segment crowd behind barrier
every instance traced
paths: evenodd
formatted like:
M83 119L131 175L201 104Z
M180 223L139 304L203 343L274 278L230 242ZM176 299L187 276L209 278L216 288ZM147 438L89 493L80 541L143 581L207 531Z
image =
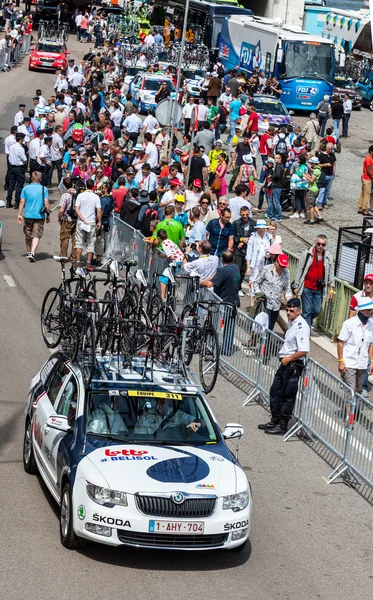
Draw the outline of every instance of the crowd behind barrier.
M18 44L14 47L9 47L0 51L0 71L6 71L11 69L22 60L23 57L29 52L32 38L31 34L23 35L22 42Z
M311 358L307 358L300 381L297 401L294 413L295 423L284 437L285 441L303 431L311 441L316 439L332 452L338 460L338 465L327 479L329 484L343 474L356 482L363 481L373 488L373 405L346 385L340 379ZM249 384L253 389L243 405L258 401L269 407L271 385L279 363L279 350L284 340L275 333L267 330L240 310L221 306L215 322L219 335L221 369L236 386L241 382ZM105 255L115 259L130 258L137 261L137 268L145 269L150 284L154 271L162 272L168 263L167 259L160 257L156 249L149 249L143 241L143 235L115 216L112 221ZM176 292L176 310L179 315L185 305L192 302L191 288L186 277L179 280L180 284ZM347 315L346 299L354 289L340 281L338 289L345 295L340 304ZM295 273L296 257L291 255L291 276ZM213 293L205 289L204 294L209 294L219 300ZM342 310L338 305L334 312L340 314ZM321 318L326 319L323 312Z

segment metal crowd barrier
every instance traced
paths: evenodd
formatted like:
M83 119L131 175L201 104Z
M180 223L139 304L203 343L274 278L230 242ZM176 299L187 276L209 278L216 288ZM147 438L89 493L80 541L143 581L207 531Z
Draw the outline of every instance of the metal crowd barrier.
M284 437L284 442L303 431L311 441L318 440L338 458L338 465L327 479L328 484L343 475L357 483L361 480L373 487L373 404L354 392L336 376L312 359L307 358L299 382L297 399L293 416L297 420ZM219 336L221 370L231 376L232 382L236 383L235 376L254 388L244 402L245 406L257 401L270 405L270 390L276 370L279 366L279 352L284 340L273 332L267 330L240 310L221 305L214 316L214 323ZM169 262L158 255L157 250L149 250L143 242L143 235L114 216L112 223L106 255L118 259L125 255L136 260L139 267L148 272L149 283L154 272L162 273ZM176 310L179 315L185 305L193 302L191 282L188 277L179 277L176 295ZM202 298L212 297L219 302L220 298L207 288L201 291ZM345 282L339 282L347 289Z
M0 71L6 71L13 68L14 65L16 64L29 52L31 44L31 34L23 35L22 42L15 47L11 47L0 51Z

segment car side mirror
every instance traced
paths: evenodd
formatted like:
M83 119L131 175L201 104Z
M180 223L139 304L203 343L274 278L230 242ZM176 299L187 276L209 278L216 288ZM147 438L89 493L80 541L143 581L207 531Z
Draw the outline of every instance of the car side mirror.
M228 423L225 427L223 434L224 439L234 439L238 438L239 439L243 436L244 432L244 428L240 424L232 423Z
M72 53L71 52L70 50L66 50L66 52L65 52L67 55Z
M289 115L293 116L295 114L293 110L289 110L288 113L289 111Z
M55 416L51 416L47 418L47 423L46 421L47 426L53 429L67 433L71 432L71 427L68 422L68 418L65 416L61 415L57 415Z

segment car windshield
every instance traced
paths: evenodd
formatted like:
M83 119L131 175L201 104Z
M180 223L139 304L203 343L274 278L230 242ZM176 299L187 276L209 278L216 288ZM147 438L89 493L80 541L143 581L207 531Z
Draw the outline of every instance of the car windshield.
M62 49L61 45L53 44L55 43L43 42L38 42L36 49L36 50L41 52L56 53L61 53Z
M144 85L144 89L148 91L158 91L162 82L161 80L155 79L146 79ZM171 81L167 81L167 85L169 90L173 92L174 90L175 92L175 87Z
M129 76L134 76L142 70L144 69L136 67L131 66L133 67L126 67L126 75Z
M254 98L254 102L257 113L265 114L278 115L287 115L288 113L286 107L282 103L275 100L270 99L258 99Z
M187 70L183 70L183 76L187 79L197 80L205 77L204 72L203 70L189 70L185 69Z
M86 431L88 435L135 442L164 443L198 445L217 442L217 434L211 417L201 397L197 395L139 390L119 391L115 390L91 392L88 402L86 418Z
M353 81L352 80L348 80L337 78L335 80L335 85L338 87L349 89L355 89L355 85Z
M333 74L333 57L332 59L333 46L330 44L311 42L287 41L285 49L285 71L282 76L286 78L311 77L320 77L332 82Z

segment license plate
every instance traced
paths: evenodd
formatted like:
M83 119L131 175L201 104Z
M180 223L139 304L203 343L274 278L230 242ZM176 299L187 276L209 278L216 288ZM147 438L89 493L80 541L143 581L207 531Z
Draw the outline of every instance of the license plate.
M166 521L161 521L149 520L149 532L152 533L175 534L204 534L204 522Z

